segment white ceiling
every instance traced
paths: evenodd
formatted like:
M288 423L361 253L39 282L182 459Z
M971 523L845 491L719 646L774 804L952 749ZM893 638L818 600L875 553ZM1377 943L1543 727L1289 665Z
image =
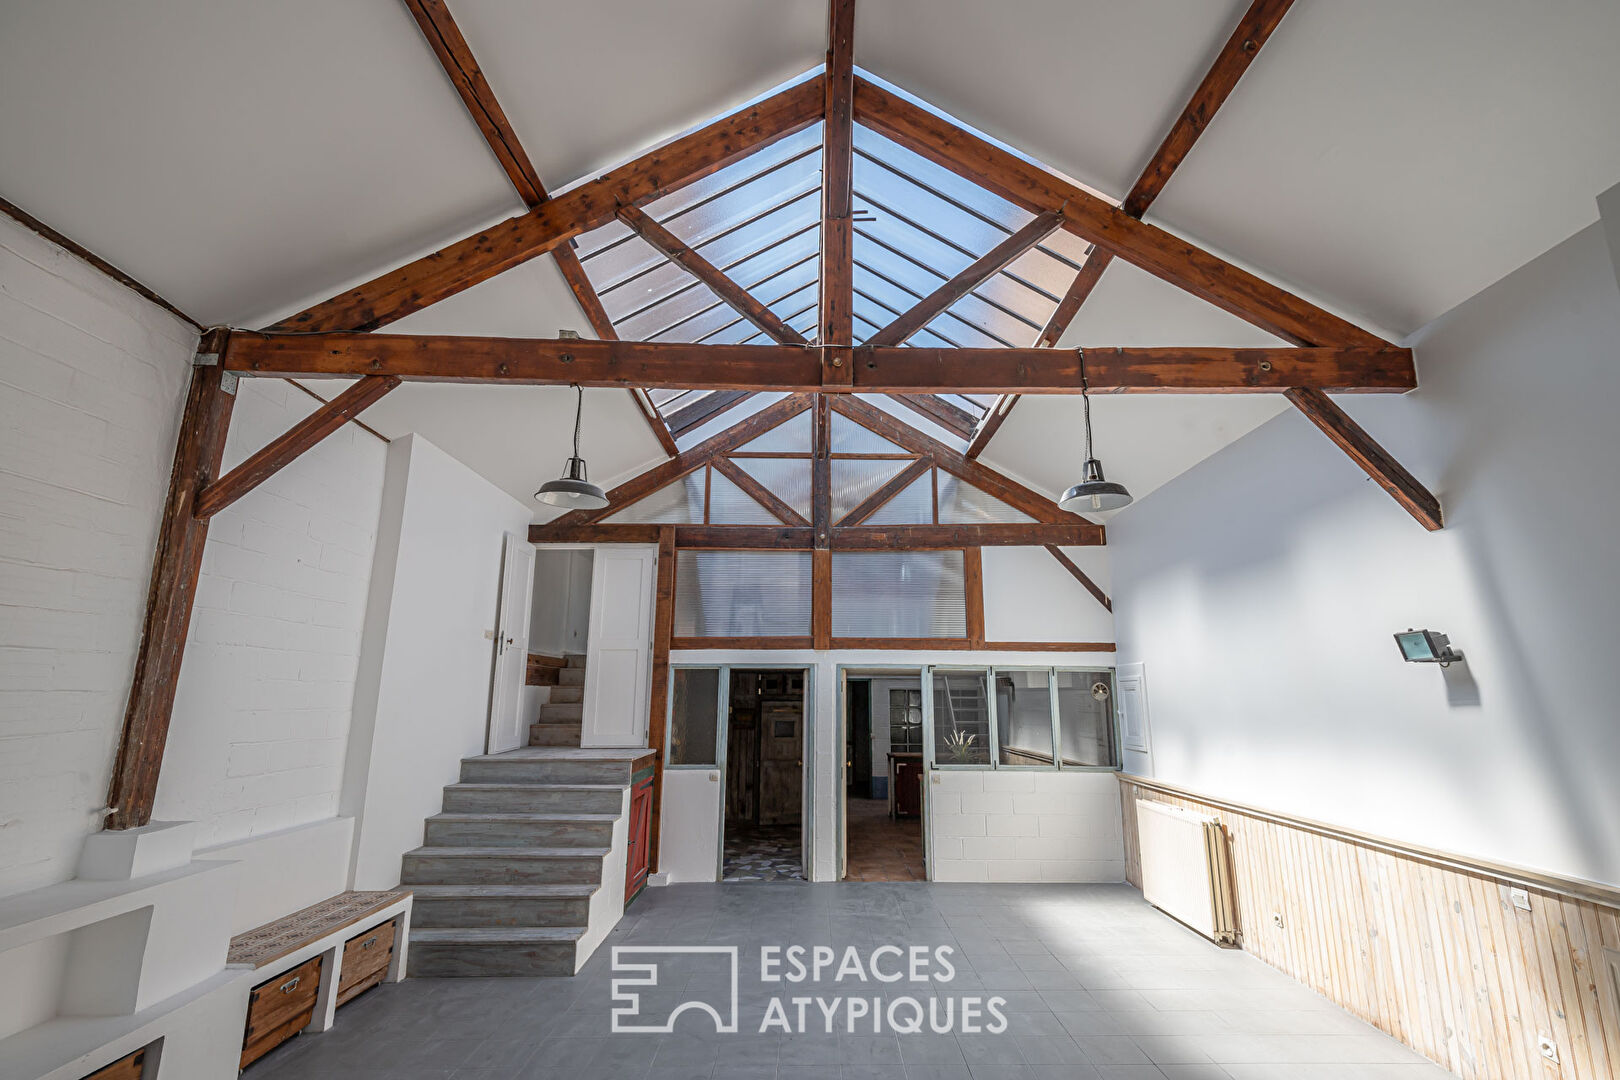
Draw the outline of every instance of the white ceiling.
M62 0L0 5L0 194L139 278L201 321L257 325L520 210L508 183L400 0L229 2L222 0ZM1297 3L1149 215L1316 300L1387 332L1405 335L1596 219L1594 195L1620 180L1620 5L1611 0L1360 0L1344 3ZM1123 195L1232 27L1247 0L859 0L857 64L1108 195ZM825 0L580 0L450 0L467 39L548 187L557 191L820 63L825 47ZM566 456L568 397L563 391L406 386L375 407L368 418L386 431L417 430L522 499ZM1099 449L1110 473L1141 495L1281 408L1277 398L1136 397L1097 402ZM1266 336L1116 261L1065 339L1065 344L1261 344ZM400 331L546 335L584 323L549 259L536 261L396 325ZM1077 400L1025 400L984 458L1055 495L1078 468ZM659 458L656 446L623 392L589 393L586 453L604 483Z

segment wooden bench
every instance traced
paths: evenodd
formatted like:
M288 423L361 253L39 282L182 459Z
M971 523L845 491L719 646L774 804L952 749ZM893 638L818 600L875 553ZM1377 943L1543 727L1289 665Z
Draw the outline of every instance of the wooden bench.
M265 976L250 993L241 1064L243 1068L302 1030L324 1031L333 1024L336 1008L383 981L397 981L405 977L405 962L412 894L409 890L343 893L232 938L226 967L253 969Z

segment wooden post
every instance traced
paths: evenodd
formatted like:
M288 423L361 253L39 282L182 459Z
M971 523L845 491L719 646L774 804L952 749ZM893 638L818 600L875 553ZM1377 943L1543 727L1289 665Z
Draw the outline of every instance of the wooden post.
M853 358L848 348L853 344L853 236L852 205L854 88L853 45L855 0L829 0L828 43L824 89L824 118L820 288L819 297L820 345L835 347L823 350L823 383L830 385L849 385L853 377Z
M812 600L811 623L812 647L817 650L831 649L832 624L831 609L831 528L830 457L830 400L827 395L817 395L814 417L814 456L812 460Z
M659 546L656 582L648 744L654 755L649 847L649 873L658 871L669 680L669 654L673 635L676 545L674 525L664 525L659 528Z
M196 496L219 471L234 398L235 376L226 376L220 363L229 331L215 330L203 334L181 423L169 489L158 536L142 634L120 742L109 787L106 829L119 830L146 825L151 817L208 527L193 511Z
M984 647L986 640L982 568L982 549L978 547L968 547L963 550L964 584L966 615L966 634L970 648L979 649Z

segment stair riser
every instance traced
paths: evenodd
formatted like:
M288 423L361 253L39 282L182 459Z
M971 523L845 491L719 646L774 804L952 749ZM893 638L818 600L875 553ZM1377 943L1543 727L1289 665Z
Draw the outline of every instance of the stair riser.
M583 686L566 686L558 685L550 690L548 704L583 704Z
M612 822L546 822L524 823L505 821L471 822L441 821L430 819L426 822L426 847L609 847L612 841Z
M575 971L576 946L572 942L517 948L506 946L413 944L409 948L411 976L434 977L569 976Z
M586 656L582 654L567 654L565 657L565 668L583 670L586 665Z
M588 898L566 899L427 899L417 898L412 907L412 925L420 927L500 927L579 926L588 925ZM416 970L412 948L412 971Z
M558 671L558 687L578 687L583 688L585 684L585 673L583 668L563 668Z
M539 721L549 723L577 723L582 722L583 704L558 704L544 704L539 707Z
M454 857L432 855L424 856L407 853L404 857L402 880L403 884L543 884L547 883L598 884L601 880L603 859L599 856L574 858L562 856L535 858Z
M616 762L525 760L471 759L462 763L461 781L471 783L500 783L507 784L538 783L627 784L631 779L630 762Z
M443 810L449 813L619 813L622 808L622 793L618 791L584 792L549 791L538 789L495 792L489 791L459 791L452 787L445 790Z
M568 747L579 747L581 740L581 727L577 724L553 724L547 723L531 725L528 745L533 746Z

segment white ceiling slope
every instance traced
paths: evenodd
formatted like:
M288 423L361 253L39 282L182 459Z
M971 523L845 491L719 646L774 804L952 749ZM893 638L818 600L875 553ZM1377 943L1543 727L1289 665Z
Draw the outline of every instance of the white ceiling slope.
M273 3L209 0L58 1L0 3L0 194L136 277L203 323L236 322L302 298L322 295L522 207L400 0L277 0Z

